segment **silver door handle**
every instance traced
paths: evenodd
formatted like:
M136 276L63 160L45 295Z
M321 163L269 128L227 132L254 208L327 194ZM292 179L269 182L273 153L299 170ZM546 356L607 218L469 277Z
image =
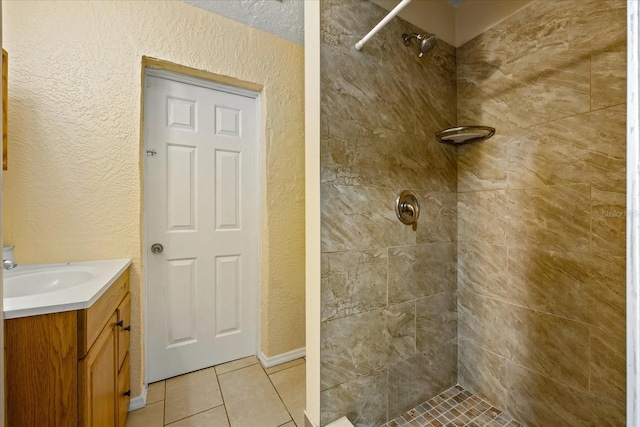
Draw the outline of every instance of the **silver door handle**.
M163 252L163 245L158 243L154 243L151 247L151 252L155 254L158 254Z

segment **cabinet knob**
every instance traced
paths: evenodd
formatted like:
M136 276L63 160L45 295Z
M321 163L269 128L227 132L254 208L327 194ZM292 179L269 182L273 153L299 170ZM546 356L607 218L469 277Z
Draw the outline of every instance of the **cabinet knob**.
M131 329L131 326L130 325L124 328L125 331L129 331L130 333Z
M128 390L122 394L125 396L130 396L131 394L130 388L129 390Z
M117 325L115 326L123 327L124 323L124 322L125 321L121 320L115 324Z

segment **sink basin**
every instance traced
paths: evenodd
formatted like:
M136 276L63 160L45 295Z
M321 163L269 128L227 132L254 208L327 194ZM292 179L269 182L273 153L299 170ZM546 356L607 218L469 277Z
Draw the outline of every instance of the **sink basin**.
M15 268L3 272L3 310L5 319L69 311L83 309L90 307L131 263L131 259L118 259L113 260L78 262L55 264L43 264L19 265Z
M37 294L48 293L79 286L87 282L97 275L96 268L80 267L60 267L50 269L20 272L14 275L4 273L8 277L4 278L3 298L9 298L22 297Z

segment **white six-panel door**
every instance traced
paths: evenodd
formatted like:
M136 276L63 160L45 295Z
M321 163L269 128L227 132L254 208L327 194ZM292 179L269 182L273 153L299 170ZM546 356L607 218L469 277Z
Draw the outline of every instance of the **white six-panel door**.
M258 270L259 266L258 233L259 191L257 187L258 162L257 99L228 92L147 75L145 95L145 166L146 271L147 319L147 381L152 382L250 355L256 354ZM150 247L156 243L162 245L162 253L153 253Z

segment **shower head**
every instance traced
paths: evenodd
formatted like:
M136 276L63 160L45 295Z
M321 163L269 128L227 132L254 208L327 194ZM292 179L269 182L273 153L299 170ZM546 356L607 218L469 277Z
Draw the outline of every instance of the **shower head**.
M419 56L421 57L426 53L430 51L435 47L437 39L436 39L435 35L431 34L427 34L429 35L424 36L420 43L420 52Z
M408 35L405 33L402 34L403 42L405 46L409 46L410 40L414 38L420 41L420 52L419 57L422 57L426 53L430 51L435 47L437 40L436 35L428 33L424 35L413 33Z

